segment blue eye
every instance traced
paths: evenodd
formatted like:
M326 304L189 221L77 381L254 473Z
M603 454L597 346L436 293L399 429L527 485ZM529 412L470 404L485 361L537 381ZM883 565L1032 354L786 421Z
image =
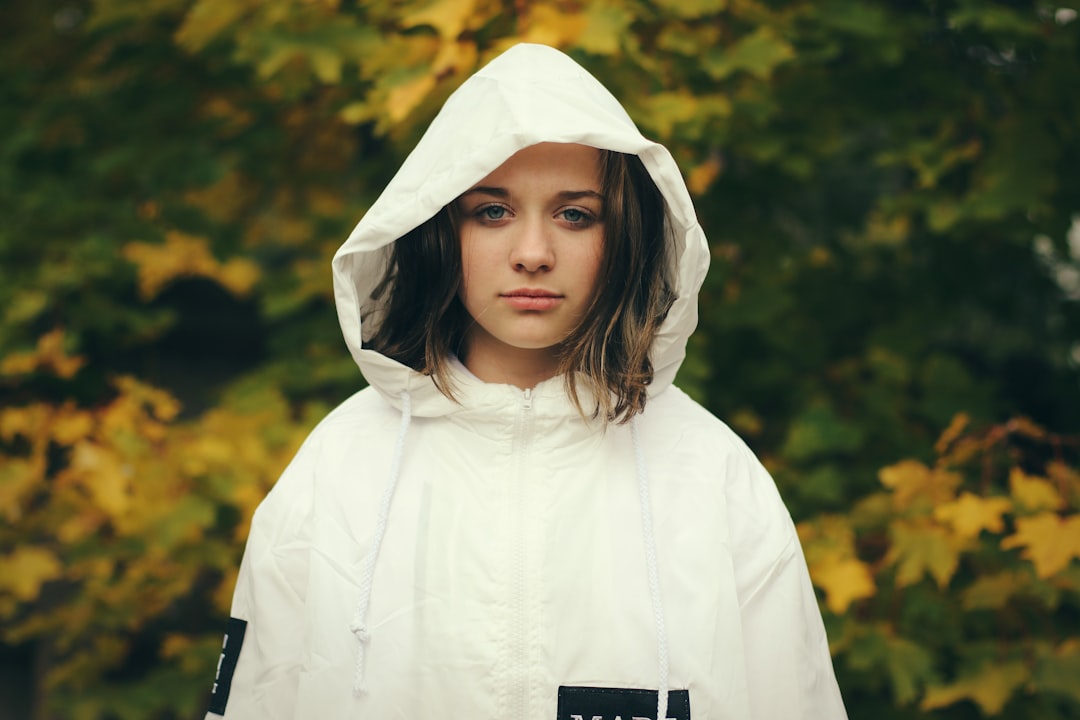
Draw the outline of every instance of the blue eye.
M596 222L596 217L591 213L585 210L577 208L566 208L560 213L563 220L571 225L579 227L588 227Z
M480 209L477 214L484 220L496 221L505 218L506 214L506 208L496 205L489 205Z

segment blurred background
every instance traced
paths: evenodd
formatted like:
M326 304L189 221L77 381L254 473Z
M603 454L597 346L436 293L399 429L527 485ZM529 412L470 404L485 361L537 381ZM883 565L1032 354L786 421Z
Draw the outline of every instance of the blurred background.
M0 31L0 719L195 719L205 710L250 515L314 423L364 383L341 341L332 301L330 259L454 87L494 55L518 41L544 42L567 50L619 96L646 134L669 146L686 175L714 253L701 301L701 322L678 383L746 438L772 471L799 526L829 631L838 676L852 718L1080 718L1080 25L1076 3L972 0L433 0L41 0L5 3Z

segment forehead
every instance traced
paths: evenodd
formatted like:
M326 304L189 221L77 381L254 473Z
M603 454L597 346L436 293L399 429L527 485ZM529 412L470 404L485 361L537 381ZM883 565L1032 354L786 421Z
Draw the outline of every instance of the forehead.
M507 187L513 185L552 187L558 190L598 190L600 152L595 148L579 144L541 143L520 150L474 186Z

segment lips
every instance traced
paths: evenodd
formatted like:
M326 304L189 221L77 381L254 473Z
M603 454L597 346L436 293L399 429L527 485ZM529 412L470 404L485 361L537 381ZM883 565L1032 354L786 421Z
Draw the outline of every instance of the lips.
M560 303L564 298L559 294L548 290L528 288L523 288L507 292L500 295L511 307L521 310L531 310L535 311L552 309Z

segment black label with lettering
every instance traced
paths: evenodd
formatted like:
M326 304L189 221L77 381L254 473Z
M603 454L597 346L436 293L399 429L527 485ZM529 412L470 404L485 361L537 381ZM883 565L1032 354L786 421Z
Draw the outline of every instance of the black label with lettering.
M658 700L658 690L560 686L558 698L557 720L656 720ZM669 691L667 720L690 720L689 691L684 689Z
M233 677L246 631L247 621L236 618L230 618L228 622L211 697L209 712L215 714L224 716Z

